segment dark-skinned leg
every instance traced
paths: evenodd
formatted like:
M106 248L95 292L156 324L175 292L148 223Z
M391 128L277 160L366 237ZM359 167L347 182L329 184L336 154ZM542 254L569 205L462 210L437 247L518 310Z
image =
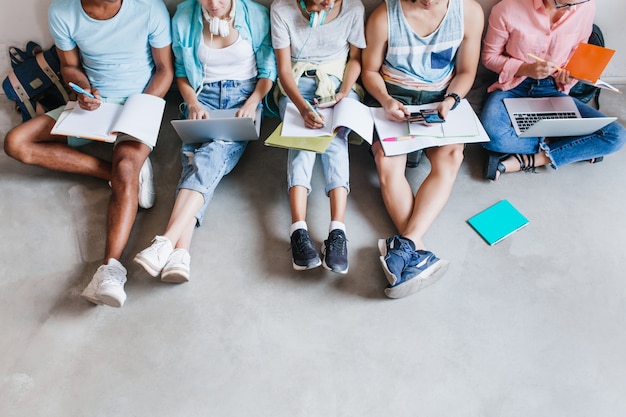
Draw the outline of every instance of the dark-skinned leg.
M56 121L47 115L40 115L14 128L6 136L4 144L5 152L11 157L23 163L37 166L57 171L91 176L107 180L111 179L111 163L84 153L72 147L67 144L67 137L49 134Z

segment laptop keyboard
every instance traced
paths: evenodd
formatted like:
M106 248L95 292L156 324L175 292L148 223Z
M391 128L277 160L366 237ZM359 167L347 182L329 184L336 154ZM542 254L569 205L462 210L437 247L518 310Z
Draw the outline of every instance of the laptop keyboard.
M536 113L518 113L514 114L515 120L521 132L525 131L540 120L543 119L555 119L578 118L575 112L558 112Z

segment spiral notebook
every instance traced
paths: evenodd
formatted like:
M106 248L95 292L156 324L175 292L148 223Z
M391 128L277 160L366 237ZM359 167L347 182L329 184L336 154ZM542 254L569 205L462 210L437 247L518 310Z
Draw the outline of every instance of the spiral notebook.
M489 245L493 245L528 225L529 220L524 216L507 200L502 200L472 217L466 221L473 227Z

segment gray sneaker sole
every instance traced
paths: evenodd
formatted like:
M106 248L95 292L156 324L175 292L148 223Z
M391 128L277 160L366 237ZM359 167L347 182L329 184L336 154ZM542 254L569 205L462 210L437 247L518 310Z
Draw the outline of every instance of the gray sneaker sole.
M147 273L153 277L157 277L161 272L161 270L157 268L151 263L149 262L138 254L134 257L133 262L134 262L142 267Z
M189 282L190 278L190 271L183 268L174 268L166 270L164 269L161 274L161 281L166 282L179 284Z
M108 306L118 308L122 307L126 299L126 295L116 294L104 292L97 294L98 299L104 304Z
M325 244L322 244L321 250L322 256L322 265L325 269L335 273L342 274L344 275L348 273L349 265L346 265L345 269L343 269L336 267L334 268L328 265L326 262L325 250L326 250Z
M303 265L297 265L292 259L292 265L294 269L295 270L302 271L312 269L319 267L322 263L321 259L318 257L318 258L313 260L306 265L302 266Z
M450 263L449 261L440 259L438 262L428 268L417 276L403 283L391 288L386 288L384 291L387 297L395 299L406 297L419 291L435 283L444 275L448 268Z
M395 285L398 279L388 268L386 261L384 259L387 254L387 250L386 239L378 239L378 247L380 254L380 262L386 277L390 285Z

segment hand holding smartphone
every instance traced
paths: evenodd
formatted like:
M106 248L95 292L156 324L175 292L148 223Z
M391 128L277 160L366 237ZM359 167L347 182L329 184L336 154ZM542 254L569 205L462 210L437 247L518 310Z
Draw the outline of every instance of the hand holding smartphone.
M421 111L421 113L425 122L429 124L432 123L443 123L446 121L440 115L437 109L425 109Z

